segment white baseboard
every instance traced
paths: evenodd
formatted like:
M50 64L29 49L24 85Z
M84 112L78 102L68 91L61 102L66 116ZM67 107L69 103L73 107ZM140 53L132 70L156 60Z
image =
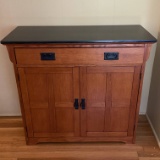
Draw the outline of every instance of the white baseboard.
M155 137L158 145L160 149L160 141L154 128L151 121L148 116L146 113L146 115L147 119L151 127Z
M146 112L139 112L139 115L146 115Z
M7 116L5 117L10 116L15 116L13 117L19 116L23 116L20 114L0 114L0 117L4 117Z

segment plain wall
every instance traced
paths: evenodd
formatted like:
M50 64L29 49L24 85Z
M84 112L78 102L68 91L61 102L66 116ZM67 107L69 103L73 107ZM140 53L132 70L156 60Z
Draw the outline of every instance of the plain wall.
M160 15L159 11L160 1L158 0L26 0L0 0L0 40L13 29L17 26L21 25L105 25L128 24L139 24L146 28L150 32L157 38L159 27L159 22L156 17ZM13 69L11 62L9 60L6 48L2 45L0 45L0 115L19 115L20 113L18 97ZM156 45L153 45L150 58L147 63L144 80L141 105L140 108L140 113L146 113L150 83L151 78L152 68Z
M152 75L150 91L149 96L148 102L147 115L154 130L156 134L156 137L158 141L160 147L160 28L159 30L158 42L157 47L154 62Z

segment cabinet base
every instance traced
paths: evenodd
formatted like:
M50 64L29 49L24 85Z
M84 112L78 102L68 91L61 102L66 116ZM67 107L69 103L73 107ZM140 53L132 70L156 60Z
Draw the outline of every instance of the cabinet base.
M108 138L104 137L97 137L99 138L95 137L74 137L70 138L66 137L68 138L28 138L26 142L28 146L29 145L34 145L39 143L50 142L118 142L127 143L129 144L134 143L134 138L132 137L106 137Z

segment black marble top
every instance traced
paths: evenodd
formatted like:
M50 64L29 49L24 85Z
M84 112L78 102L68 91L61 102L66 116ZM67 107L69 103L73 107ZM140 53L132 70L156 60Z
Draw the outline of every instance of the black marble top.
M155 37L154 37L146 30L143 27L139 25L110 25L108 26L18 26L1 41L2 44L14 44L35 43L104 43L102 42L109 43L145 43L150 42L148 43L153 43L157 41Z

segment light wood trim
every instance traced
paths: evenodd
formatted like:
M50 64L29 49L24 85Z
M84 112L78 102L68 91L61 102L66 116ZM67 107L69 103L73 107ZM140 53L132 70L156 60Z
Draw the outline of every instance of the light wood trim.
M88 67L94 67L99 66L100 67L105 66L100 64L98 65L86 65L88 64L84 65L80 65L82 64L76 65L65 65L61 64L63 65L36 65L37 68L45 68L49 67L52 68L56 67L56 68L71 67L85 67L83 66ZM126 64L111 64L113 65L106 64L105 67L112 67L110 66L115 67L119 67L117 66L122 67L126 67L124 66L129 67L127 66L134 67L135 65L136 64L130 64L124 63ZM19 68L33 68L36 66L34 65L18 65L17 63L16 67ZM137 64L139 65L136 65L137 66L141 66L141 64Z
M73 103L71 102L55 102L55 107L60 107L65 108L66 106L72 108L73 108Z
M38 137L36 138L41 137L39 138L48 137L55 137L53 138L59 137L63 137L63 138L66 137L72 137L75 135L72 133L64 133L66 134L60 133L34 133L34 137ZM66 136L64 136L64 135L65 135Z
M38 47L39 48L51 47L58 48L105 48L112 47L110 48L114 47L112 48L119 47L123 47L127 48L126 47L130 48L131 47L144 47L145 44L141 43L127 44L120 43L122 44L116 43L118 44L112 43L107 43L109 44L103 43L78 43L80 44L76 43L65 43L57 44L53 44L49 43L51 44L14 44L13 46L17 48L24 48L22 47L32 48L30 47L34 48Z
M39 68L33 67L35 68L27 68L25 69L25 73L31 73L29 74L34 73L72 73L72 68L69 67L65 68L60 67L59 69L59 67L55 68L56 67L52 68Z
M127 132L87 132L87 136L91 136L95 137L100 136L104 137L107 136L113 137L116 136L114 137L119 136L127 136Z
M87 67L87 73L97 73L95 72L100 73L104 73L109 72L107 73L120 72L134 72L134 68L132 67L101 67L98 66L94 67Z

